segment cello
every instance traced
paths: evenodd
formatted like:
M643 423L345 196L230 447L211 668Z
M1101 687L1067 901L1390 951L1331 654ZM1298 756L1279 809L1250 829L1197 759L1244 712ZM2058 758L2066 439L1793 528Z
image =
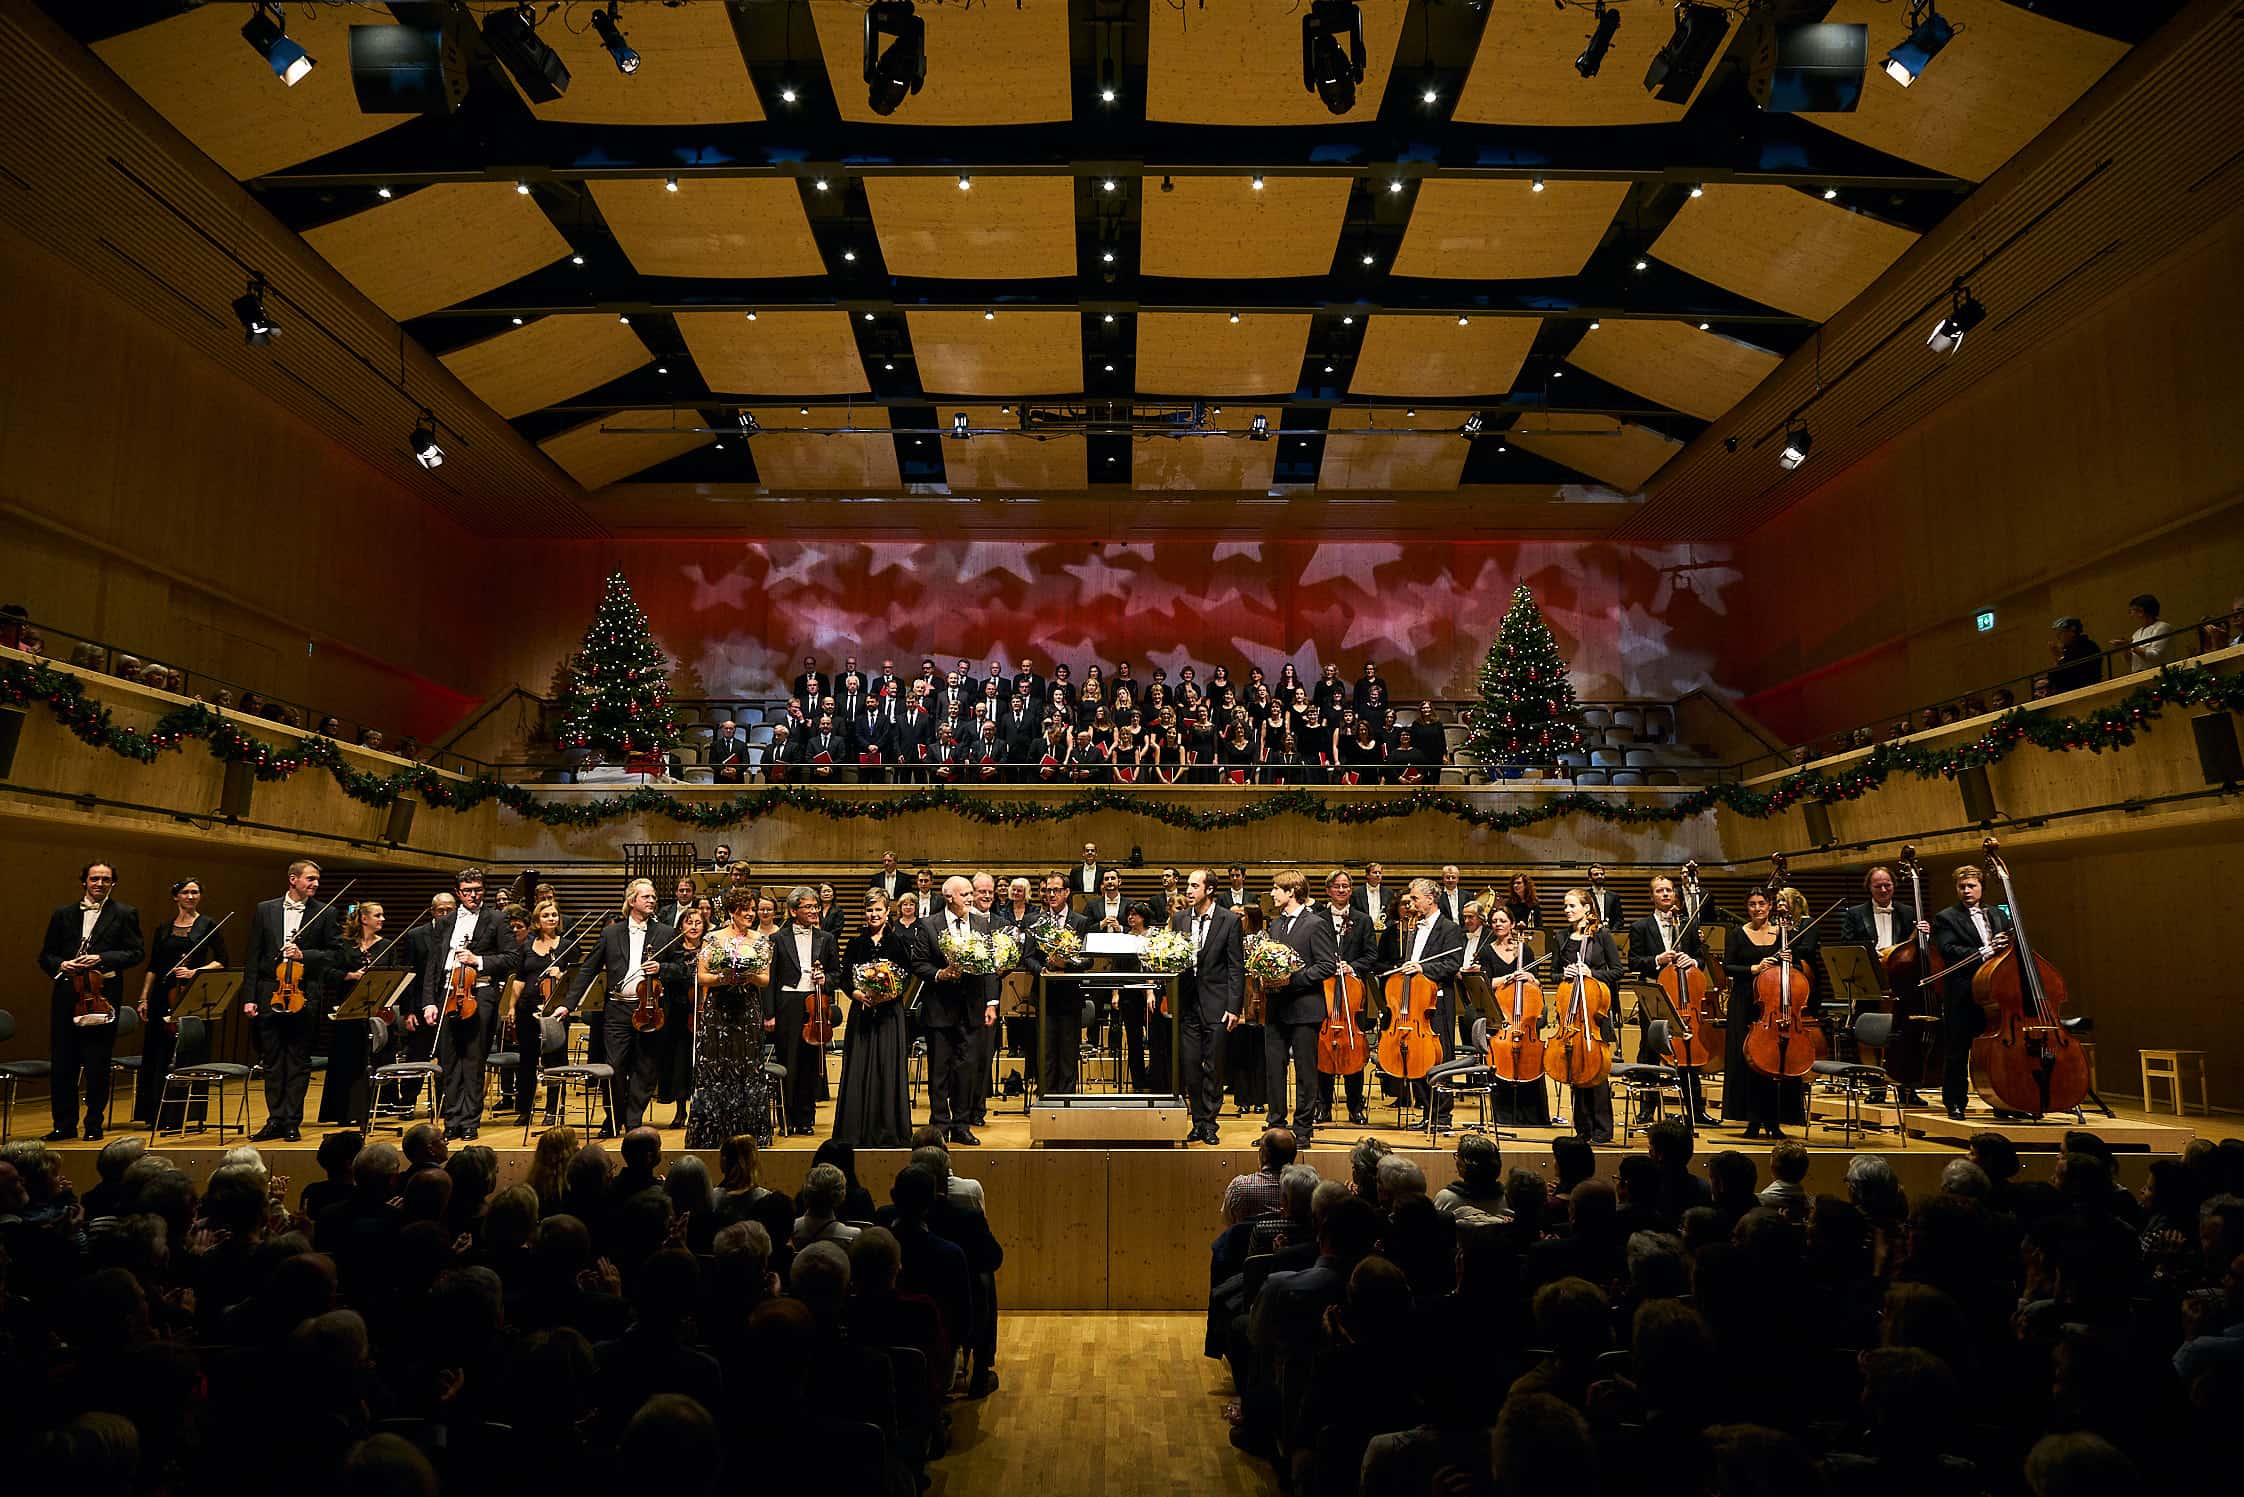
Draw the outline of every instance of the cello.
M1674 962L1659 968L1656 982L1668 1001L1677 1022L1663 1054L1669 1065L1679 1069L1701 1069L1719 1062L1721 1054L1720 1032L1711 1021L1712 982L1705 963L1695 960L1688 969ZM1707 905L1700 896L1696 860L1688 860L1683 869L1684 885L1695 908L1676 939L1678 952L1687 941Z
M1789 903L1780 892L1786 873L1786 858L1776 853L1765 892L1778 930L1777 952L1771 964L1753 977L1757 1013L1745 1036L1744 1047L1748 1064L1760 1074L1779 1080L1804 1078L1817 1058L1817 1024L1810 1011L1813 985L1810 975L1796 965L1790 949L1794 920Z
M1435 1021L1439 987L1421 971L1402 975L1399 968L1385 975L1401 975L1401 985L1393 1000L1391 1018L1378 1043L1377 1054L1382 1072L1397 1078L1419 1080L1446 1058L1446 1045ZM1407 921L1403 933L1404 946L1409 945L1416 921ZM1423 960L1458 954L1456 949Z
M1545 1071L1572 1088L1587 1088L1602 1084L1610 1075L1613 1045L1604 1038L1605 1017L1611 1010L1613 996L1611 986L1587 972L1587 943L1599 930L1599 920L1591 913L1580 932L1576 963L1584 970L1568 977L1566 999L1555 1028L1546 1042ZM1555 1072L1550 1069L1550 1050L1557 1050L1559 1059Z
M2009 871L1992 836L1982 843L1987 864L2001 881L2009 920L2009 940L1980 965L1972 980L1972 994L1984 1014L1982 1032L1970 1042L1970 1069L1975 1089L1991 1106L2034 1115L2078 1109L2088 1090L2087 1063L2081 1045L2063 1025L2062 1012L2067 997L2066 982L2057 968L2032 949Z
M1913 1091L1923 1085L1928 1076L1937 1076L1942 1066L1943 1039L1939 1023L1939 992L1932 980L1946 969L1927 934L1913 926L1908 937L1880 954L1894 1025L1883 1058L1883 1069L1901 1087ZM1912 907L1920 923L1927 919L1923 904L1920 865L1913 844L1904 846L1897 863L1910 880Z
M1337 1076L1348 1076L1360 1073L1369 1061L1369 1044L1361 1022L1364 1002L1361 979L1336 974L1324 982L1327 1016L1319 1031L1317 1067L1320 1072Z
M1491 979L1503 1027L1491 1033L1486 1054L1487 1065L1504 1081L1515 1084L1540 1082L1546 1074L1546 1047L1541 1030L1546 1001L1533 969L1549 959L1547 955L1525 964L1516 970Z

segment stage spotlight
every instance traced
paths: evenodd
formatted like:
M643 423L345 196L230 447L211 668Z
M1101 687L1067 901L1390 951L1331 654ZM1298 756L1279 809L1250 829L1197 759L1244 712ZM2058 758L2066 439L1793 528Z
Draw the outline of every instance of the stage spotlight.
M1367 58L1361 14L1354 0L1312 0L1310 13L1301 20L1304 87L1318 96L1332 115L1346 115L1356 106L1356 88L1364 78Z
M315 63L302 46L286 36L285 11L280 4L261 1L253 6L252 18L242 26L241 35L270 65L274 73L285 85L293 86L311 71Z
M1717 5L1682 2L1674 7L1675 29L1670 39L1656 54L1645 75L1645 89L1664 102L1687 103L1729 28L1730 16Z
M1951 40L1955 31L1953 24L1939 14L1931 0L1918 0L1911 8L1909 35L1890 51L1883 65L1885 73L1904 88L1911 86L1927 65Z
M951 436L958 440L968 440L971 436L968 413L961 411L954 413L951 425Z
M233 310L243 328L246 345L263 346L281 335L281 326L267 313L264 302L267 285L263 275L253 275L244 294L233 302Z
M1476 411L1469 414L1464 420L1459 432L1460 436L1468 440L1478 436L1484 427L1485 419L1482 412Z
M437 429L432 412L424 408L410 438L410 447L418 463L426 469L434 469L442 465L446 455L437 440Z
M1595 78L1611 46L1621 20L1619 11L1608 9L1603 0L1598 0L1594 29L1587 39L1587 45L1575 62L1577 73L1584 79Z
M1267 441L1269 437L1268 416L1257 412L1251 417L1249 439L1255 441Z
M923 20L917 16L912 0L877 0L866 12L863 33L862 70L871 109L883 117L894 114L908 96L916 94L924 87L927 68ZM884 51L880 39L884 36L893 38Z
M1950 313L1937 323L1928 340L1928 345L1935 353L1950 353L1960 346L1966 335L1985 320L1986 310L1960 279L1953 289Z
M736 417L743 438L752 438L760 432L760 424L751 411L743 408L736 411Z
M640 54L630 47L621 26L618 0L611 0L606 11L595 10L590 19L603 47L609 52L619 72L634 75L640 65Z
M535 36L536 15L533 7L525 2L510 9L495 10L485 17L482 27L483 38L530 102L547 102L560 98L570 86L571 73L555 51Z
M1796 470L1806 462L1812 447L1812 436L1804 424L1788 422L1784 444L1779 456L1780 467L1787 471Z

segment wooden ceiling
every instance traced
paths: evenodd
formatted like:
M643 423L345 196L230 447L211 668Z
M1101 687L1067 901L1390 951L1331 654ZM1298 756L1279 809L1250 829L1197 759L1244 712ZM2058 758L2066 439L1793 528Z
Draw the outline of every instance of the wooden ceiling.
M1842 333L1865 346L2018 231L2046 289L2095 224L2187 222L2209 196L2164 215L2136 178L2124 201L2103 183L2038 231L2032 217L2066 190L2049 165L2075 137L2199 160L2207 126L2142 112L2155 89L2219 71L2183 40L2219 29L2212 0L2155 0L2108 36L1993 0L1942 0L1958 35L1908 91L1871 72L1857 113L1790 117L1755 110L1746 85L1762 22L1735 24L1687 103L1652 100L1640 80L1670 28L1662 6L1629 6L1597 78L1575 72L1591 13L1532 0L1466 6L1362 0L1368 66L1354 108L1336 117L1301 82L1298 7L1040 0L1021 6L922 3L928 82L890 116L872 112L859 71L864 8L847 0L624 6L637 72L619 73L575 9L542 15L539 33L572 71L562 99L530 105L470 31L471 107L455 118L360 114L350 89L348 25L388 23L380 8L296 5L287 22L320 65L290 89L241 41L237 6L144 21L148 9L9 0L0 14L17 49L0 67L29 119L0 162L52 198L17 213L56 247L168 266L200 255L196 301L220 310L245 261L293 300L361 299L351 321L402 324L411 361L445 384L414 399L482 436L433 483L481 529L503 523L463 498L485 463L581 524L615 528L636 510L585 498L618 481L719 502L788 491L1031 495L1120 485L1152 495L1235 495L1236 516L1267 515L1251 495L1499 495L1504 524L1732 535L1774 511L1767 474L1724 478L1707 451L1729 433L1759 441ZM98 177L102 154L172 157L173 214L150 213L145 187L60 196L70 162ZM1266 416L1273 439L1153 436L1150 411L1193 401ZM943 436L956 409L1004 426L1022 401L1060 401L1086 425L1057 438ZM363 352L286 398L321 422L362 405ZM1868 22L1874 59L1899 38L1895 5L1837 0L1829 19ZM1890 428L1891 388L1863 408L1862 440ZM2099 122L2124 104L2151 124L2120 140ZM1566 503L1588 494L1646 496L1640 505ZM734 437L740 408L757 413L759 435ZM394 463L402 443L353 435Z

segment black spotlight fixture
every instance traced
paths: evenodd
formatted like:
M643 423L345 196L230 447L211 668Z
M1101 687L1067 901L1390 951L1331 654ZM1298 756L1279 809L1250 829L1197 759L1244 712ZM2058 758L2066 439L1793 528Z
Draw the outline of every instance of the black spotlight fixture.
M525 3L491 12L482 23L483 38L528 99L533 103L554 101L564 95L572 79L568 68L555 51L535 35L536 15L532 5Z
M267 283L262 274L253 274L243 295L233 302L233 310L243 329L246 345L263 346L281 335L281 327L265 310Z
M1812 447L1812 437L1806 426L1795 419L1788 419L1783 446L1779 455L1779 466L1786 471L1796 470L1806 462Z
M736 417L743 439L752 438L760 433L760 424L752 412L744 407L736 411Z
M635 74L641 63L640 54L629 45L620 23L620 8L618 0L611 0L606 10L595 10L591 17L591 23L605 49L609 52L619 72L626 74Z
M1727 33L1731 21L1728 13L1719 6L1685 1L1674 6L1674 31L1669 41L1659 49L1648 68L1644 82L1646 90L1664 102L1687 102Z
M262 0L253 7L253 14L240 30L244 40L268 62L274 73L285 85L293 86L312 70L314 61L302 46L287 37L285 11L280 4Z
M1909 35L1889 52L1883 64L1884 73L1904 88L1911 86L1929 63L1951 41L1956 29L1952 23L1940 15L1931 0L1915 0L1911 7Z
M410 448L418 463L426 469L434 469L442 465L446 455L437 440L437 427L432 412L424 407L410 438Z
M1485 424L1484 414L1478 410L1468 414L1460 427L1459 436L1469 441L1481 434Z
M963 441L971 437L968 412L960 411L953 414L950 435L955 439Z
M1608 8L1604 0L1598 0L1593 31L1587 39L1587 45L1575 62L1577 73L1584 79L1594 78L1598 74L1620 24L1620 12Z
M869 107L879 116L892 116L908 96L917 94L925 84L927 68L923 22L911 0L877 0L866 12L863 33L863 77L867 86ZM891 38L884 50L880 43L883 36Z
M1937 353L1948 354L1958 348L1966 335L1982 323L1987 315L1984 307L1971 292L1963 280L1959 277L1952 290L1950 312L1936 324L1928 339L1928 347Z
M1255 413L1251 419L1249 439L1255 441L1266 441L1270 439L1267 414Z
M1302 20L1302 45L1305 88L1317 94L1332 115L1345 115L1355 107L1357 86L1364 80L1367 58L1361 13L1354 0L1312 0L1310 11Z

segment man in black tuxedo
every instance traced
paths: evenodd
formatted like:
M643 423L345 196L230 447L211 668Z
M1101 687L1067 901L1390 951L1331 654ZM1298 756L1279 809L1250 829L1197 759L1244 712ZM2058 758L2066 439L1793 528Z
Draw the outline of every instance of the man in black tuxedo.
M1186 1142L1221 1143L1216 1120L1220 1105L1223 1069L1222 1052L1225 1036L1239 1025L1244 999L1243 939L1238 914L1216 903L1209 870L1196 868L1186 881L1182 907L1172 916L1170 924L1194 943L1194 957L1178 986L1182 1081L1193 1125Z
M1167 926L1172 915L1183 908L1184 898L1179 870L1172 865L1162 869L1159 891L1147 899L1150 926Z
M1420 975L1432 989L1432 1031L1445 1042L1455 1031L1455 980L1462 966L1463 933L1460 926L1440 913L1439 885L1428 879L1414 879L1398 906L1397 958L1387 1006L1391 1013L1400 1008L1403 979ZM1434 1107L1437 1123L1448 1115L1448 1097L1435 1098L1428 1082L1422 1079L1409 1083L1420 1108Z
M1452 923L1462 925L1462 906L1472 898L1461 886L1461 874L1458 865L1448 864L1442 868L1439 886L1436 891L1436 903L1440 914Z
M1593 863L1587 873L1592 910L1597 916L1602 927L1610 931L1619 931L1627 928L1624 921L1624 906L1619 895L1606 887L1607 872L1603 864Z
M748 741L732 719L727 718L721 724L710 745L708 761L713 770L715 782L737 784L743 781Z
M974 700L978 697L963 671L954 671L949 675L940 689L935 693L929 705L937 718L963 718Z
M1045 1019L1045 1042L1050 1053L1044 1058L1045 1090L1056 1094L1076 1091L1082 1036L1082 992L1079 984L1054 980L1062 974L1081 970L1087 963L1080 957L1064 967L1053 962L1040 942L1025 963L1033 973L1048 974L1043 991L1050 1010ZM1051 932L1062 927L1083 936L1097 927L1089 916L1072 912L1068 881L1056 871L1045 876L1041 888L1042 906L1029 923L1031 931Z
M871 698L867 695L862 678L852 671L845 673L837 685L834 700L837 724L852 724L871 704Z
M847 718L846 730L851 758L859 764L858 777L863 782L876 782L884 778L884 767L895 758L892 742L893 722L883 701L877 698L861 696L856 711ZM877 756L874 762L865 762L867 753Z
M972 909L972 884L965 877L951 876L942 884L943 909L923 918L913 952L913 971L921 980L922 1023L929 1039L928 1064L931 1124L944 1130L949 1142L979 1144L965 1121L971 1114L977 1081L972 1072L975 1045L972 1032L995 1022L998 1004L996 975L968 974L950 963L940 945L945 934L992 933L992 920Z
M877 700L892 693L900 697L905 683L897 673L893 659L884 659L880 671L872 676L867 683L868 695Z
M259 903L252 914L245 966L243 1013L251 1018L263 1072L269 1119L252 1140L298 1139L309 1078L310 1047L318 1013L310 999L295 1013L283 1013L269 1006L278 985L274 970L283 958L306 962L307 985L313 969L325 963L343 938L329 905L316 899L322 876L318 864L299 859L287 867L288 891L284 896Z
M958 740L957 721L946 718L936 727L934 741L922 748L922 757L931 781L942 784L958 783L970 777L968 749Z
M1116 869L1109 867L1102 870L1099 893L1086 906L1084 912L1093 930L1104 928L1118 931L1122 929L1127 906L1122 890L1121 873Z
M1325 1017L1323 983L1336 969L1339 957L1331 923L1306 911L1307 879L1297 870L1287 870L1276 875L1270 888L1275 910L1266 932L1269 938L1284 943L1300 958L1300 965L1286 982L1265 988L1266 1014L1264 1027L1267 1121L1271 1127L1286 1126L1287 1068L1290 1059L1294 1078L1293 1131L1302 1147L1310 1141L1315 1123L1317 1034Z
M1841 912L1840 940L1871 945L1881 953L1911 940L1920 928L1928 935L1931 930L1911 905L1896 899L1896 882L1890 869L1879 865L1870 870L1864 882L1869 898L1865 903L1848 907Z
M834 934L819 927L819 902L815 888L798 884L787 895L788 922L772 936L770 996L776 1021L775 1038L780 1063L786 1067L785 1110L790 1133L807 1134L816 1127L815 1113L825 1058L815 1049L804 1045L801 1033L813 1003L828 1003L827 988L841 967Z
M1394 958L1396 933L1399 922L1397 918L1395 892L1384 885L1384 865L1375 861L1366 864L1363 882L1353 887L1350 901L1371 925L1376 958L1380 963L1391 964Z
M1352 880L1343 869L1334 869L1327 875L1327 900L1313 911L1333 929L1338 959L1336 974L1350 979L1351 989L1361 989L1363 1005L1358 1024L1375 1029L1381 1008L1377 970L1376 938L1367 917L1353 902ZM1365 1101L1365 1070L1344 1077L1344 1092L1350 1124L1363 1125L1369 1122ZM1334 1077L1322 1071L1318 1072L1319 1122L1332 1122Z
M441 1070L441 1110L448 1138L457 1141L477 1138L485 1091L484 1063L506 979L516 968L515 941L502 911L485 903L484 871L472 867L461 870L454 881L457 904L448 921L435 926L419 977L421 1019L436 1031L436 1058ZM454 970L474 968L475 1015L463 1019L443 1013Z
M897 855L891 850L885 850L882 855L881 868L870 877L869 888L880 891L892 905L902 893L914 887L912 877L901 872Z
M823 711L818 714L813 730L804 738L801 750L806 779L814 783L833 783L852 756L847 739L837 730L834 717L830 712Z
M1707 964L1701 928L1684 913L1674 879L1658 874L1649 883L1652 913L1628 926L1629 964L1639 979L1656 987L1662 971L1672 967L1685 971ZM1701 1099L1701 1076L1695 1068L1680 1071L1686 1108L1696 1127L1715 1127L1717 1121L1706 1114ZM1637 1058L1640 1063L1666 1063L1650 1049L1649 1024L1644 1025ZM1671 1026L1679 1021L1664 998L1646 1000L1655 1007L1649 1017L1666 1017ZM1715 1023L1711 1011L1702 1011L1700 1025L1710 1027Z
M1102 884L1103 870L1098 861L1098 849L1095 842L1087 842L1083 844L1081 862L1072 874L1069 889L1070 895L1081 895L1087 900L1098 892Z
M658 1055L632 1024L643 981L659 974L662 964L657 954L667 952L676 933L673 928L653 920L657 894L650 879L634 879L626 889L623 918L607 926L589 959L581 963L561 1008L574 1013L597 975L607 978L601 1037L606 1063L612 1065L621 1094L617 1107L624 1132L640 1126L658 1080ZM612 1126L602 1128L604 1137L615 1132Z
M786 721L772 725L772 738L767 744L762 762L766 783L779 783L799 777L799 749L790 726Z
M803 662L803 672L797 676L792 684L792 699L803 706L805 713L816 711L819 703L831 689L830 678L819 669L815 658L806 656Z
M660 922L676 928L682 921L684 915L697 907L698 887L691 875L681 875L674 886L673 900L660 908L656 917Z
M95 860L81 871L82 898L53 911L39 954L39 966L53 979L50 1004L52 1073L50 1082L53 1129L45 1138L51 1142L78 1138L78 1106L81 1072L84 1078L85 1137L100 1140L107 1111L116 1020L84 1025L74 1023L75 977L86 970L101 973L103 996L115 1007L125 1003L123 973L143 961L144 942L136 909L112 898L117 874L113 865Z
M1246 873L1244 865L1234 864L1227 869L1227 884L1217 892L1215 897L1219 905L1235 911L1242 911L1256 903L1254 896L1246 887Z
M1028 767L1039 759L1044 716L1041 706L1024 691L1017 691L1009 700L999 719L999 733L1010 769L1006 779L1020 781L1030 778Z
M1032 659L1025 656L1020 661L1019 670L1012 679L1012 688L1015 693L1025 695L1040 712L1049 695L1048 685L1044 678L1035 672Z
M2008 915L1983 903L1983 875L1977 866L1965 865L1953 874L1959 902L1940 911L1930 922L1931 939L1946 968L1942 981L1943 1104L1950 1119L1962 1119L1973 1089L1970 1074L1970 1043L1981 1031L1984 1016L1970 989L1982 962L2008 947L2011 939Z

